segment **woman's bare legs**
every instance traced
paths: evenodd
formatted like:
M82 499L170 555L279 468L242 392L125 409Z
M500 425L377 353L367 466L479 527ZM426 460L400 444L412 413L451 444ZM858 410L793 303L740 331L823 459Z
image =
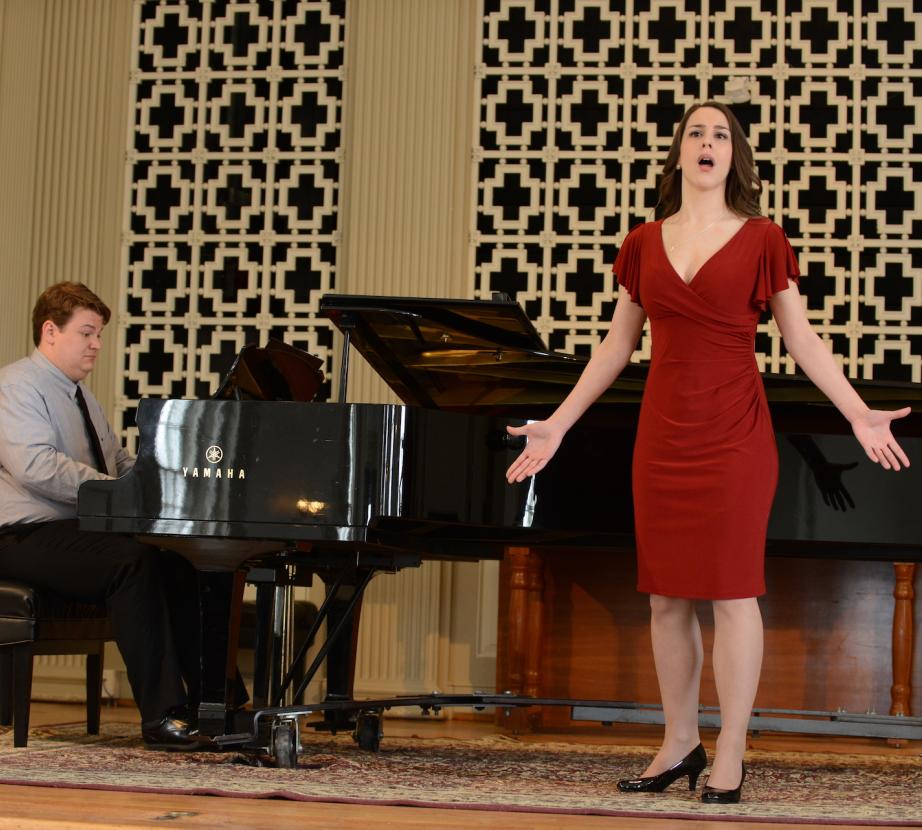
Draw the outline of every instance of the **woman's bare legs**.
M693 600L655 595L651 595L651 629L654 659L665 719L665 732L662 747L642 776L652 776L661 773L686 756L700 742L698 730L698 704L703 653L700 629Z
M715 628L713 655L713 667L721 714L721 730L717 740L717 750L707 784L718 789L734 789L739 785L743 758L746 747L747 729L757 689L761 669L763 649L763 634L762 621L757 598L713 601Z

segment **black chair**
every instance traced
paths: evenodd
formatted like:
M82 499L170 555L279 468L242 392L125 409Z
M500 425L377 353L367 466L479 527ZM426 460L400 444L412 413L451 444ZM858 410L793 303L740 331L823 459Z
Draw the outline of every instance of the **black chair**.
M104 605L74 603L46 591L39 591L19 582L0 580L0 724L13 726L15 747L27 746L33 669L33 657L37 655L86 654L86 682L87 734L99 734L104 647L106 641L115 639Z

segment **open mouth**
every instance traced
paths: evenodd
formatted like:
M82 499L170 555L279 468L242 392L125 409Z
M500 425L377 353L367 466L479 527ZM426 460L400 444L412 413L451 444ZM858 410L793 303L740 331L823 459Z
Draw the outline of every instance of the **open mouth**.
M698 159L698 163L699 167L714 168L714 160L711 156L703 155Z

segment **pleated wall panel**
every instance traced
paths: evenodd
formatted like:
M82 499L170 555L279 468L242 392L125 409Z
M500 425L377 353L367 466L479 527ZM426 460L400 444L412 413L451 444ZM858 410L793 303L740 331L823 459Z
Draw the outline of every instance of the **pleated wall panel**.
M470 130L472 111L474 3L445 0L384 0L349 4L348 51L350 57L346 88L345 118L348 125L342 199L344 242L340 289L347 293L444 297L467 297L467 235L465 226ZM393 396L371 369L358 360L350 371L349 399L355 401L393 400Z
M345 157L341 197L343 240L339 290L350 294L468 297L466 216L469 202L469 151L473 112L475 3L464 0L382 0L348 3ZM472 676L469 663L458 661L461 670L453 673L445 640L452 625L451 567L429 562L421 568L378 579L369 589L360 632L356 684L357 694L427 692L439 687L461 690L492 685L492 662L480 676ZM386 402L397 400L376 373L352 352L348 393L349 401Z
M356 670L356 695L360 697L378 695L431 692L439 685L438 667L441 564L427 563L420 568L404 571L395 576L381 575L370 587L363 605Z
M35 288L30 266L32 219L34 204L34 185L37 150L36 142L39 111L39 90L42 35L45 18L45 6L14 0L0 0L0 190L5 196L0 202L0 282L4 299L0 306L0 362L5 364L25 354L29 345L28 312Z
M37 293L51 283L66 279L87 282L113 309L117 310L123 163L126 138L125 120L130 39L130 5L119 0L3 0L0 50L0 181L4 195L0 218L3 270L1 357L4 363L26 354L32 346L28 318ZM115 349L105 350L89 384L108 410L114 400Z

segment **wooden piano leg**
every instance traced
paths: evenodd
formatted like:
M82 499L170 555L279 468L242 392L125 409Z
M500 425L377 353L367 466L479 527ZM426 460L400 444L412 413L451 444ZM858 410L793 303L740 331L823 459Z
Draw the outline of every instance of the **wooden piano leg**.
M913 621L914 589L913 585L916 572L916 563L895 563L895 587L894 592L895 602L893 618L892 649L892 668L893 684L891 688L891 704L890 715L911 716L911 676L914 645L914 625Z
M497 692L507 691L515 695L540 696L542 688L541 663L543 616L543 557L529 548L508 548L504 561L505 578L501 580L506 587L506 613L501 621L501 642L497 670ZM499 712L500 723L516 732L540 726L540 709L511 709L508 715Z

